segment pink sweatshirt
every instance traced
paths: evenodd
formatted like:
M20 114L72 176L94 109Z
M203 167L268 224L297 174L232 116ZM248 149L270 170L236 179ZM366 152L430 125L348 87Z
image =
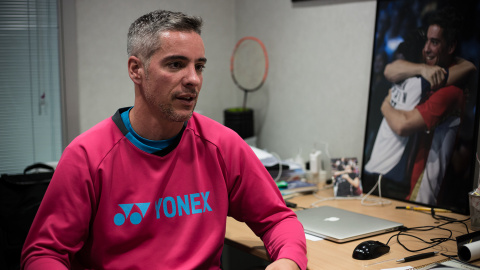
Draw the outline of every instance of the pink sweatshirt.
M22 269L220 269L227 215L244 222L262 239L272 260L287 258L294 260L302 269L307 269L306 242L302 226L292 211L287 208L275 183L249 147L235 132L212 120L194 113L179 139L173 146L157 154L149 154L134 146L127 138L127 131L120 117L121 109L111 118L105 120L78 137L65 149L26 240L22 254Z

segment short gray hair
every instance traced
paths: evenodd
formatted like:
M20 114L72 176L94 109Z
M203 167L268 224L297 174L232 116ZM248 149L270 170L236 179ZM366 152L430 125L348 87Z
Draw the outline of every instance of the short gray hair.
M135 56L143 61L148 62L151 57L161 45L159 41L159 36L161 32L169 31L190 32L192 31L201 34L201 28L203 23L202 18L194 16L189 16L183 13L163 10L157 10L142 16L133 22L130 27L128 32L127 49L128 57Z

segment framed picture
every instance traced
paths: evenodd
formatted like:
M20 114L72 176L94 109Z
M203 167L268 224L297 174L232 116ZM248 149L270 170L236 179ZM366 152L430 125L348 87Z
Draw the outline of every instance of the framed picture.
M335 197L358 197L362 195L362 184L360 179L358 163L358 158L343 158L335 158L331 159L331 167L333 188Z
M377 7L368 108L361 175L364 192L368 192L379 182L382 196L428 206L448 209L458 213L468 214L468 194L476 184L474 177L478 134L479 112L478 78L480 53L480 0L467 1L447 0L377 0ZM421 67L420 71L412 67ZM378 194L378 187L373 194Z

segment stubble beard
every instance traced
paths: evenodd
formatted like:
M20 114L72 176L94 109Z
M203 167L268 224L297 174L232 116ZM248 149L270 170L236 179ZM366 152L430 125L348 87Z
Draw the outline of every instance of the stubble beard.
M175 122L184 122L190 119L193 113L194 107L195 109L196 103L194 106L192 110L187 114L181 114L176 112L174 108L170 105L162 103L158 106L163 115L170 121Z
M156 103L155 99L155 95L151 95L147 94L145 97L147 102L152 106L157 107L158 109L160 114L167 120L173 122L184 122L190 119L193 113L193 111L196 105L196 102L194 105L191 111L187 113L180 113L176 111L173 104L174 99L172 96L172 103Z

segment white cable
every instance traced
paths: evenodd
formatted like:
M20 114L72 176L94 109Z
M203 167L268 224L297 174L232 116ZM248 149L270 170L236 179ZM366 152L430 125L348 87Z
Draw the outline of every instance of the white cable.
M279 168L278 174L277 177L273 180L276 182L281 178L282 172L282 163L279 155L274 152L269 152L274 156L275 156L276 159L277 157Z
M370 206L381 205L381 206L391 204L391 201L387 199L382 198L381 191L381 183L382 175L379 175L379 179L378 180L372 189L365 195L361 197L322 197L316 194L312 194L315 195L313 196L319 199L311 204L311 207L317 207L317 204L325 201L336 200L361 200L361 204L366 206ZM374 191L377 186L379 187L379 199L368 199L368 198L373 191ZM366 203L366 201L371 202L373 203Z
M325 145L325 152L327 159L328 162L331 162L331 157L329 151L329 146L328 142L320 141L320 143ZM327 170L327 166L331 166L332 165L324 164L325 167L323 168L326 172Z
M391 201L386 199L383 199L381 193L381 182L382 176L380 173L378 180L374 186L367 194L362 197L361 204L367 206L384 205L391 204ZM377 186L378 184L379 190L379 199L368 199L367 201L368 196L374 191ZM366 203L366 201L373 202L371 203Z
M353 196L349 197L323 197L316 194L313 194L314 196L315 197L319 199L320 200L314 201L316 202L311 203L311 207L317 207L317 204L325 201L336 200L359 200L362 198L358 196L358 197ZM329 186L328 188L330 188Z
M478 174L477 187L474 191L478 190L480 187L480 171ZM478 155L478 151L476 154L476 159L479 164L479 169L480 167L480 160Z
M326 142L321 142L325 144L325 149L328 160L329 162L331 158L330 156L329 151L328 149L329 145L327 142Z

